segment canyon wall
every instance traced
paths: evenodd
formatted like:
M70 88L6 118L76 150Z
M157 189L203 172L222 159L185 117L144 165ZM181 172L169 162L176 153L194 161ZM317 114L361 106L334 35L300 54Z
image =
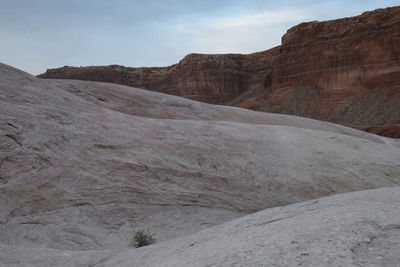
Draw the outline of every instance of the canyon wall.
M219 104L223 104L250 90L255 88L259 89L271 86L272 72L272 65L274 58L279 50L276 48L270 50L249 55L231 54L215 54L211 55L201 54L190 54L183 58L179 63L166 67L154 67L134 68L117 65L103 66L75 67L65 66L61 68L53 69L48 69L44 74L37 76L42 78L73 79L116 83L184 97L205 102Z
M400 118L400 43L400 7L393 7L364 13L359 16L323 22L310 22L300 24L288 30L282 38L282 45L266 51L247 55L231 54L212 55L190 54L176 64L168 67L152 68L130 68L116 65L97 67L65 67L57 69L50 69L38 77L89 80L116 83L143 88L212 103L231 105L262 111L290 114L329 121L366 130L373 129L373 133L391 133L386 135L395 137L400 134L395 131L376 130L381 127L399 130Z
M386 112L385 117L379 118L379 112L384 110L372 106L400 105L400 7L364 13L360 16L324 22L317 22L303 23L288 30L282 38L282 44L279 55L273 65L272 87L266 99L260 102L260 110L286 113L328 120L342 124L357 125L400 123L400 112Z

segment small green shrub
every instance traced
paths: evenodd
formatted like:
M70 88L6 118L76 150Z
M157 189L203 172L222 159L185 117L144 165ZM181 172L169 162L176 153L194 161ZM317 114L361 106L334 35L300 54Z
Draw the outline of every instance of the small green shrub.
M132 241L132 246L136 247L137 248L149 245L155 243L156 241L152 234L150 234L149 230L139 229L135 234Z

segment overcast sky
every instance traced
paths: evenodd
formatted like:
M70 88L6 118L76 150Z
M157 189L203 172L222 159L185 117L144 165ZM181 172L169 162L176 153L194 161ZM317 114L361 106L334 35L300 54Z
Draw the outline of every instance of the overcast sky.
M145 66L164 66L176 63L188 53L248 53L266 50L280 44L281 38L287 29L301 22L316 20L326 20L357 15L373 9L400 5L400 1L372 0L332 1L296 0L254 0L250 1L242 0L125 0L0 0L0 61L36 75L43 72L47 69L66 65L77 66L118 64L132 67Z

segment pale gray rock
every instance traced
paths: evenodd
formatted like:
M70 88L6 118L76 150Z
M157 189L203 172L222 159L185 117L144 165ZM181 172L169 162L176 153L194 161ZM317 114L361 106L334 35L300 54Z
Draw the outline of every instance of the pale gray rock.
M187 236L136 249L72 251L41 248L6 246L0 246L0 266L163 266L167 267L184 266L397 266L400 258L400 187L394 187L346 193L264 210Z
M384 187L398 186L400 182L400 144L398 140L381 137L330 123L290 116L254 112L242 109L212 105L120 85L80 81L42 80L0 63L0 243L2 247L0 264L26 266L30 257L36 254L37 262L29 263L35 266L52 266L59 261L59 265L90 265L127 249L135 230L147 227L160 242L188 235L256 211L339 193Z
M104 262L104 266L242 266L398 266L400 259L400 187L395 187L342 194L294 204L288 206L269 209L237 219L183 238L168 241L134 250L127 251L110 258Z

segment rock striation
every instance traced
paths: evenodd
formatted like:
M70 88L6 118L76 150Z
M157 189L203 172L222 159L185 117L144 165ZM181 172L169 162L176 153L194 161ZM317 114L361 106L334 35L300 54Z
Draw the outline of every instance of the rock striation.
M132 68L115 65L98 67L65 67L57 69L50 69L38 77L47 78L88 80L116 83L147 89L210 103L233 105L255 110L296 115L329 121L362 129L366 128L400 124L400 40L400 7L393 7L364 13L359 16L329 21L302 23L288 30L282 38L282 45L266 51L247 55L231 54L212 55L190 54L176 64L168 67L152 68ZM400 134L397 130L387 135L393 137ZM373 132L385 135L388 131Z
M396 107L400 102L400 7L396 7L368 12L356 17L324 22L317 22L303 23L288 30L282 39L281 52L274 67L274 72L271 90L260 108L265 110L311 117L348 125L357 126L382 125L399 123L400 112Z

